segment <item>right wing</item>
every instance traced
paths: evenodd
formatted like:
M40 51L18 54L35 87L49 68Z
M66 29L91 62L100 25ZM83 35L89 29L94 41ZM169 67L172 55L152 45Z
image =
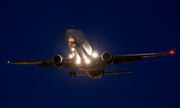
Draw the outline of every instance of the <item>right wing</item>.
M157 53L153 53L139 54L135 54L123 55L115 56L113 57L114 61L114 64L118 64L121 65L121 64L133 62L133 63L137 61L141 60L141 58L155 57L158 56L170 55L174 54L174 51L169 51L171 52Z

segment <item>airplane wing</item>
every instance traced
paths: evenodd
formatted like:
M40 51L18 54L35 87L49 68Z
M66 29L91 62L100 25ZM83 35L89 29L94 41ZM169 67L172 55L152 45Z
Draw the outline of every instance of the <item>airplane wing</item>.
M44 61L36 61L22 62L10 62L8 61L9 64L15 64L28 65L37 65L41 67L45 67L43 68L48 67L54 67L54 65L53 65L51 60L46 60Z
M137 61L141 60L141 58L155 57L158 56L170 55L174 54L174 51L169 51L171 52L157 53L151 53L141 54L137 54L123 55L114 56L113 58L114 60L114 64L119 64L121 67L121 64L133 62L133 63Z
M10 64L14 64L29 65L37 65L44 68L45 69L47 67L57 68L53 65L52 60L46 60L38 61L34 61L20 62L10 62L8 59L8 53L7 56L7 63ZM73 67L72 67L71 63L72 65L72 59L67 58L63 58L63 65L64 63L63 67L66 67L68 69L75 68Z
M23 62L10 62L8 61L9 64L16 64L29 65L29 64L33 65L34 64L35 65L43 63L48 64L48 63L52 63L52 61L51 60L48 60L44 61L37 61Z
M36 64L34 65L43 63L48 64L52 64L52 60L36 61L22 62L11 62L8 60L7 59L7 63L12 64L18 64L27 65L32 64L30 65ZM64 61L62 62L67 63L72 63L72 60L67 58L66 58L62 60Z

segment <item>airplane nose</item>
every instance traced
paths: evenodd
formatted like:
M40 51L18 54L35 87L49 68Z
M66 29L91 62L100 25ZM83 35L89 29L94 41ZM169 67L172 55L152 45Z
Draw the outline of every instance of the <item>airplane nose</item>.
M66 32L66 37L74 37L74 30L72 29L67 29Z
M67 29L66 31L66 35L70 35L73 36L76 31L74 30L76 29Z
M76 27L68 27L66 30L66 41L68 42L73 41L77 43L79 44L77 45L82 45L84 40L82 40L81 35L82 37L81 31Z
M74 32L73 34L73 29L68 29L67 28L66 33L65 37L66 35L66 40L67 42L71 41L75 41Z
M72 32L72 30L71 29L67 29L66 32L66 34L71 34Z

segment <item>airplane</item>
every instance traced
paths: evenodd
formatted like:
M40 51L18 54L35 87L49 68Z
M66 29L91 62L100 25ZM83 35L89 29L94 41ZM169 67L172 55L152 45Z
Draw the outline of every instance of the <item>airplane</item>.
M93 52L92 48L85 36L83 32L77 27L73 26L69 26L66 30L65 37L67 44L70 49L71 53L68 57L62 57L61 55L57 54L53 56L51 60L36 61L24 62L10 62L8 59L8 53L7 56L7 63L12 64L32 65L37 65L44 68L49 67L56 68L56 70L65 67L67 70L70 69L69 74L70 78L72 76L81 76L88 75L90 78L99 80L98 79L102 77L100 76L107 75L116 74L127 73L131 73L134 71L115 71L107 72L102 68L109 67L114 64L120 65L127 63L134 63L142 59L143 58L154 57L158 56L171 55L175 53L173 50L169 52L157 53L136 54L120 55L114 55L107 51L106 51L101 54L100 53L100 41L99 43L98 50L97 52ZM77 70L82 70L86 73L76 73Z

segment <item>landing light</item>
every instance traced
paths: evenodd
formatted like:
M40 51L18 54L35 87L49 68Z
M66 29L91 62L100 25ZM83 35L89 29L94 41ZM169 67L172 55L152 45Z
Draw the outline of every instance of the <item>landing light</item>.
M73 58L73 54L72 56L70 53L69 58Z
M87 59L86 55L84 55L84 59Z
M73 51L76 49L74 48L70 49Z
M86 64L87 63L90 63L90 60L89 59L85 59Z
M80 59L77 59L76 63L79 64L80 63Z
M97 57L97 53L95 51L92 55L93 57Z
M77 58L76 63L79 64L81 62L81 58L77 55Z

